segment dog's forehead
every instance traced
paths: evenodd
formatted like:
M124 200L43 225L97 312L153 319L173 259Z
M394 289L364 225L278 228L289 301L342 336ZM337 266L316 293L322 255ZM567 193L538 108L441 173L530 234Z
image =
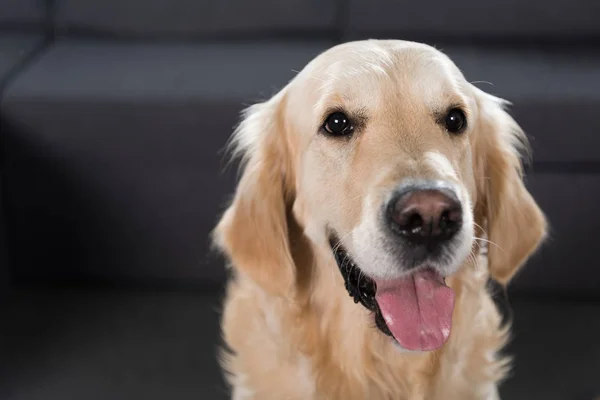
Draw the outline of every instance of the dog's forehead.
M311 92L312 101L317 110L324 109L330 102L348 104L362 102L356 107L376 109L397 100L405 102L414 101L432 107L448 102L450 98L464 97L464 79L460 71L448 57L432 47L418 43L402 41L364 41L348 43L330 49L313 60L305 69L299 78Z

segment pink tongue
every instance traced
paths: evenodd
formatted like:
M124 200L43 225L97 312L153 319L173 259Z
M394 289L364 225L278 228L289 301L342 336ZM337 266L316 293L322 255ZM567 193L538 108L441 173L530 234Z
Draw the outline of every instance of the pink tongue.
M452 321L452 316L454 305L454 291L444 284L442 277L432 270L424 270L405 278L387 281L376 281L377 285L376 298L386 323L394 337L403 348L410 350L430 351L441 347L449 337Z

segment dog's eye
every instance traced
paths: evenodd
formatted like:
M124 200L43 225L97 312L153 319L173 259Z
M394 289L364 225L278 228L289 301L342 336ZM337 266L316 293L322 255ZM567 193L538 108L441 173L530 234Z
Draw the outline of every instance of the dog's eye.
M327 117L324 124L324 128L329 134L337 136L349 134L352 130L352 126L348 117L344 113L340 112L334 112Z
M444 120L445 126L449 133L461 133L465 129L467 124L466 117L463 111L457 108L454 108L449 111Z

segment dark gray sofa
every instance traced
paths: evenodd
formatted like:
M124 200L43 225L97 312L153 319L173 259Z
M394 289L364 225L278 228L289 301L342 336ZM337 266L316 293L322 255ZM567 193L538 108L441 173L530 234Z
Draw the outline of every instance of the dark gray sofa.
M600 302L600 274L593 245L600 219L595 195L600 195L600 159L597 111L600 107L600 5L592 0L456 2L389 0L198 1L184 0L0 0L0 341L0 398L13 400L62 399L158 399L227 398L215 360L218 337L218 308L225 273L220 260L209 252L208 235L235 184L235 169L224 170L221 151L243 107L270 96L319 52L342 41L374 37L426 41L448 53L469 78L485 90L513 101L512 112L532 138L535 162L529 168L528 184L553 225L550 241L515 280L509 296L514 313L516 337L510 348L518 361L513 377L501 389L505 399L584 399L600 392Z

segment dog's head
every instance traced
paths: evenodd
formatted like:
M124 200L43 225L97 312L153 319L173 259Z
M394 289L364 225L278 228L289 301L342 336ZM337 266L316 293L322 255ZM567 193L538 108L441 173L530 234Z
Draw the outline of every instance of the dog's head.
M318 246L329 245L351 295L374 312L378 328L409 350L430 350L440 347L449 336L454 302L454 292L445 285L445 278L454 274L476 247L476 240L489 240L489 271L496 280L506 284L542 240L546 227L544 216L522 183L520 153L527 150L525 134L503 108L504 102L470 85L447 56L428 46L404 41L367 41L342 44L318 56L280 92L269 100L249 108L233 139L233 147L244 160L244 171L233 201L216 229L216 239L238 271L275 295L290 294L297 283L297 260L292 256L294 243L290 239L291 224L299 225L311 242Z

